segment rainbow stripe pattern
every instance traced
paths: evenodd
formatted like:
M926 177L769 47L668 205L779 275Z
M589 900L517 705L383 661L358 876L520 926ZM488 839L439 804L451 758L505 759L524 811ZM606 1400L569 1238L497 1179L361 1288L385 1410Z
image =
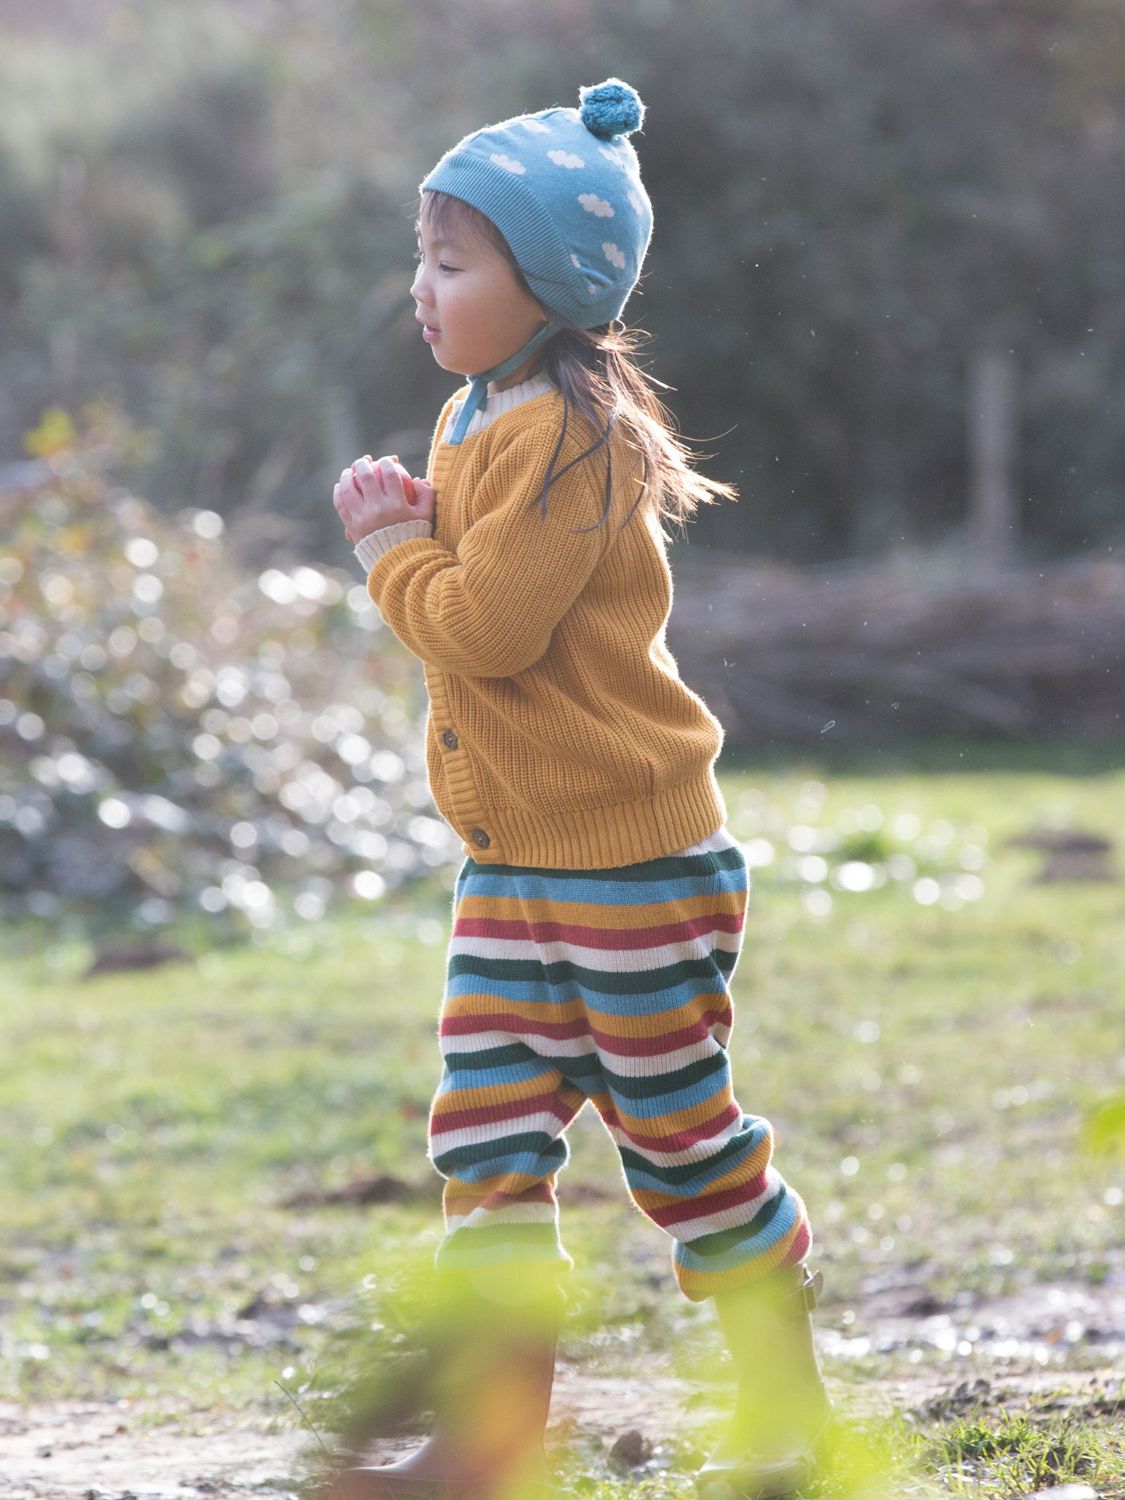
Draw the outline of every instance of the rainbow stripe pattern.
M744 1113L733 1094L727 1048L733 1021L730 985L740 950L750 885L742 849L725 828L669 856L607 870L572 870L464 863L457 879L440 1031L443 1071L429 1120L430 1156L444 1183L445 1236L438 1251L438 1266L488 1266L519 1260L572 1264L560 1240L555 1178L569 1157L565 1128L589 1099L618 1149L628 1190L637 1206L674 1240L673 1267L682 1293L695 1302L804 1259L811 1245L805 1206L772 1166L773 1132L768 1120Z

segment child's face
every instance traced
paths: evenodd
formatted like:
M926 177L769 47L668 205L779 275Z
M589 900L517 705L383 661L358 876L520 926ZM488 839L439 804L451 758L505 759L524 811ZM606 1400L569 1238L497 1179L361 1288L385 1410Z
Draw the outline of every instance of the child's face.
M502 252L464 222L447 222L437 230L430 230L424 212L418 225L420 261L410 293L417 303L417 315L437 363L450 372L472 377L504 361L522 347L548 319L540 306L519 282L513 268Z

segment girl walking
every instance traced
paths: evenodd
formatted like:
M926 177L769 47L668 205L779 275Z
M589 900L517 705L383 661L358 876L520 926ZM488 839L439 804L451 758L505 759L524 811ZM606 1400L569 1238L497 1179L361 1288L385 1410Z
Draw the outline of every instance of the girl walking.
M567 1157L566 1126L590 1100L613 1138L633 1202L674 1240L674 1276L689 1300L713 1299L740 1381L735 1423L698 1482L752 1500L792 1494L806 1471L827 1410L808 1317L820 1282L804 1267L811 1237L803 1203L774 1166L771 1125L735 1100L727 1050L733 1019L730 986L742 939L749 876L714 774L723 729L681 678L664 639L673 590L663 527L734 491L698 475L633 354L637 343L619 320L648 250L653 217L631 141L645 113L635 90L613 78L580 94L580 108L551 108L484 128L458 142L421 183L418 271L411 290L423 336L441 367L468 380L440 411L425 479L410 479L395 457L359 459L341 474L333 500L383 618L423 665L429 698L425 748L436 807L463 839L439 1032L444 1066L429 1121L430 1157L444 1180L445 1235L437 1259L440 1284L456 1290L432 1437L403 1462L337 1475L332 1500L498 1495L519 1481L544 1479L542 1447L568 1256L560 1240L554 1182Z

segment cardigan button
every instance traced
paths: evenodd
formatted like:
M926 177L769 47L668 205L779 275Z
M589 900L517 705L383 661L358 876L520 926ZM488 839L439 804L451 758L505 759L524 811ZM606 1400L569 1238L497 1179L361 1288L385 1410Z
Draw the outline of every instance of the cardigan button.
M490 838L484 830L479 828L474 828L471 833L472 841L479 847L483 849L488 848L490 844Z
M451 729L447 729L443 734L442 738L445 745L448 749L453 750L457 749L459 741L455 732Z

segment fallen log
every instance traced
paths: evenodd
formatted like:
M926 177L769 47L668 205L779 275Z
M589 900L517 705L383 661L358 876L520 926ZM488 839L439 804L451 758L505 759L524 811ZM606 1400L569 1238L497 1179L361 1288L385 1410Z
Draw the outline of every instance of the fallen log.
M667 641L684 677L723 722L729 744L746 746L779 740L871 740L931 734L1125 736L1125 565L1108 559L1017 568L988 574L930 559L804 570L686 546L674 553L675 597Z

